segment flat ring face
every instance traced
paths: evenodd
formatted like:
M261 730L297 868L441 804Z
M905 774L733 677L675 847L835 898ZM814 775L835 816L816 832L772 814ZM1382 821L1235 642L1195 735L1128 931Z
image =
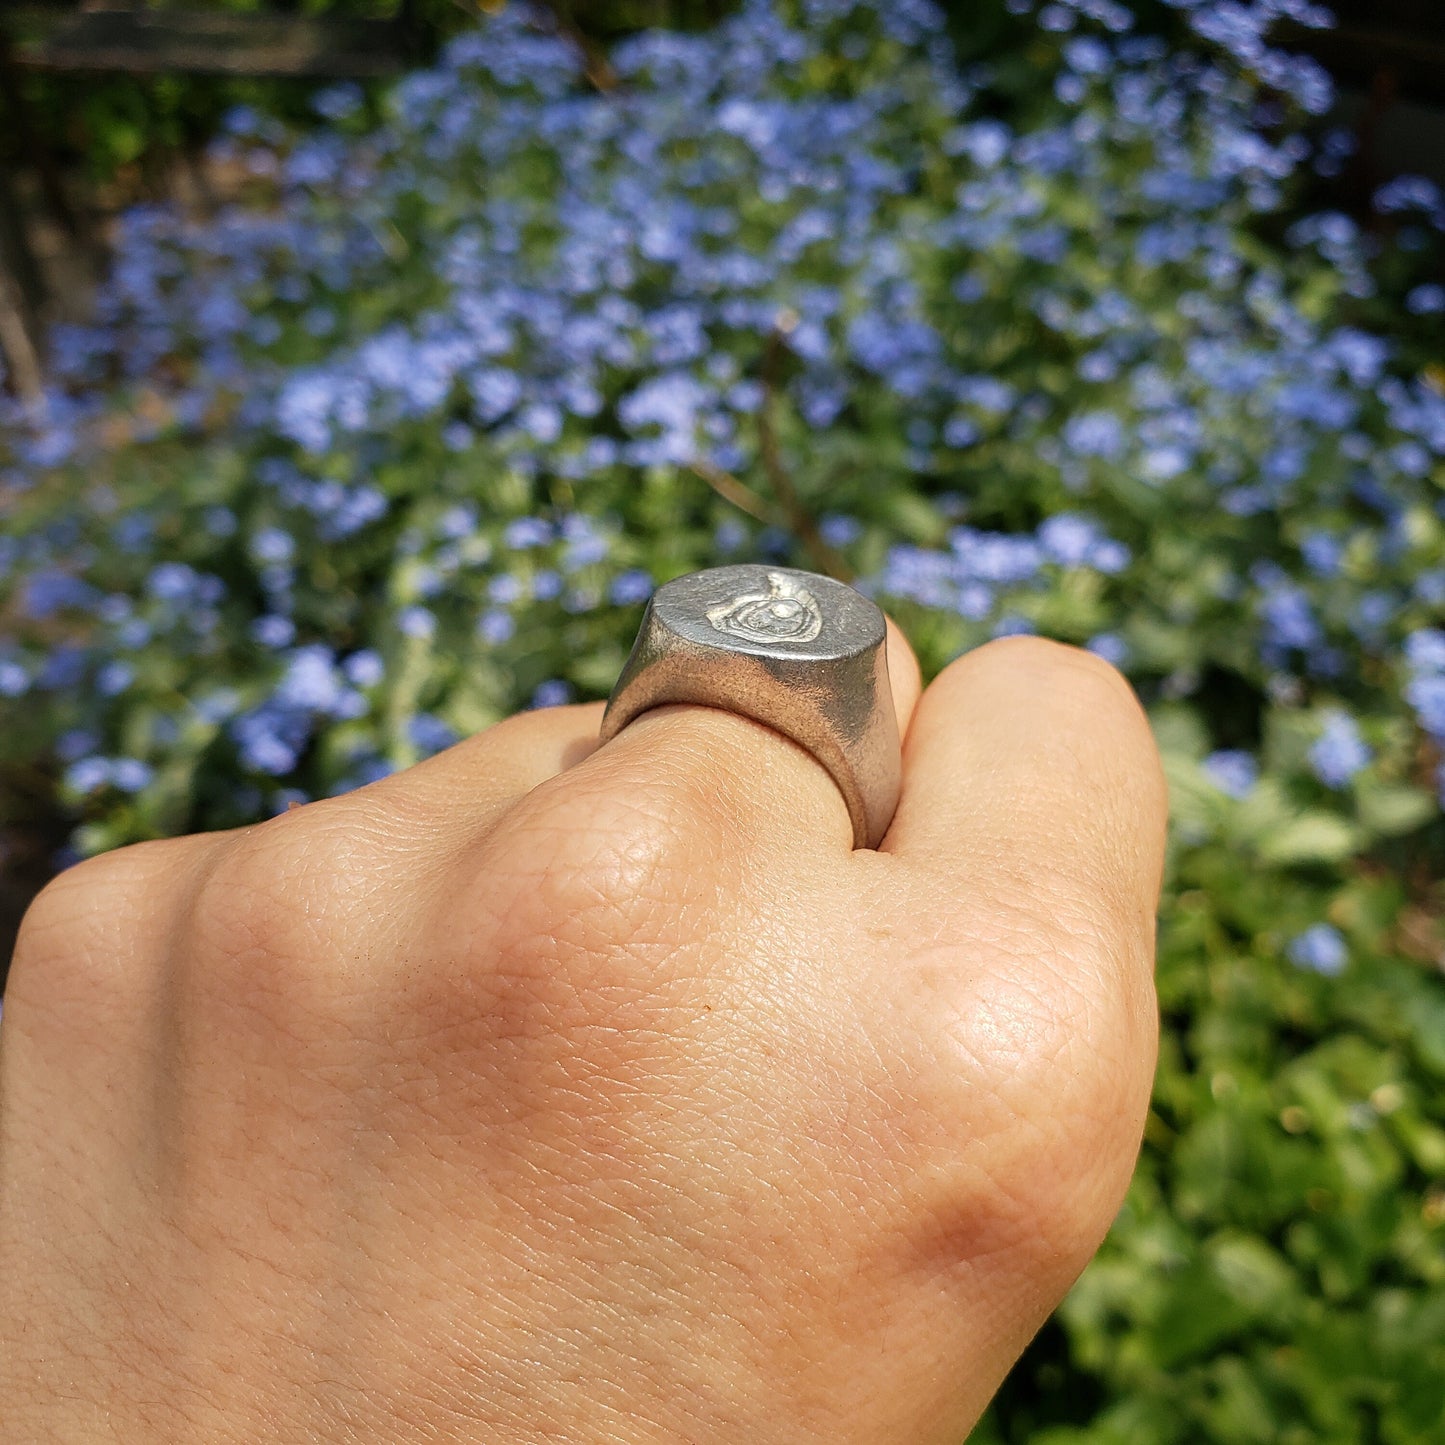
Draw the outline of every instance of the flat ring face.
M674 633L704 646L719 646L760 656L824 660L851 656L884 643L887 630L878 607L851 587L821 575L793 569L752 564L740 564L692 573L671 581L658 590L653 601L653 613Z
M886 622L876 605L849 586L821 575L783 567L743 563L689 574L662 585L650 600L636 642L604 712L600 735L604 743L643 711L669 703L694 703L730 710L771 727L809 750L837 782L853 822L855 847L876 847L890 823L901 785L900 746L886 664Z

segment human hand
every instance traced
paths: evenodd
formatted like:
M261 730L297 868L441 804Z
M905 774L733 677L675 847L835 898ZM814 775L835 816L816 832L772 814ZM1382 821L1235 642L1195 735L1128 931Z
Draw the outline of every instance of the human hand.
M1027 638L994 642L953 662L920 698L913 654L890 628L890 667L904 740L904 796L882 849L855 851L843 798L815 759L769 729L727 712L675 705L645 715L597 750L598 704L520 714L401 774L244 829L134 845L77 865L48 886L24 919L0 1028L0 1414L7 1443L125 1441L842 1442L956 1445L1106 1231L1131 1175L1157 1048L1151 962L1166 803L1156 752L1142 712L1118 674L1088 654Z

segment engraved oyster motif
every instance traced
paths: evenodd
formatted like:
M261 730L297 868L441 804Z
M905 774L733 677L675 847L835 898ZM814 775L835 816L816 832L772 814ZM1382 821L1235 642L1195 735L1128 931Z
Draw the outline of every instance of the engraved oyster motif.
M707 610L706 618L716 630L756 643L808 643L817 637L823 625L822 613L815 598L800 584L783 573L769 572L769 591L742 594L725 603Z

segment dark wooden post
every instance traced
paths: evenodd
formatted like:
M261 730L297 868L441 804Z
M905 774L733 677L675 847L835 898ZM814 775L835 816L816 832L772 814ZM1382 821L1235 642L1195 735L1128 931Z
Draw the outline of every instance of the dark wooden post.
M9 381L14 392L29 403L37 403L42 395L42 332L41 315L46 297L44 278L32 250L18 194L10 174L0 166L0 351L4 354Z

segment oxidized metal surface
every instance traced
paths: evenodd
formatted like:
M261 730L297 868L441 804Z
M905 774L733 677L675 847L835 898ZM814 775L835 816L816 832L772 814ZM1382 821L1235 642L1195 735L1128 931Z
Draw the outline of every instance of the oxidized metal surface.
M822 575L783 567L743 564L694 572L662 585L649 601L633 650L609 699L599 734L605 743L643 711L669 703L695 703L739 713L775 729L813 753L838 784L853 823L855 847L877 847L893 817L901 786L900 742L887 671L885 621L878 607L851 587Z

